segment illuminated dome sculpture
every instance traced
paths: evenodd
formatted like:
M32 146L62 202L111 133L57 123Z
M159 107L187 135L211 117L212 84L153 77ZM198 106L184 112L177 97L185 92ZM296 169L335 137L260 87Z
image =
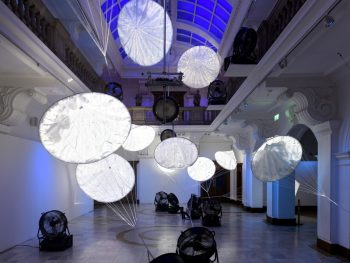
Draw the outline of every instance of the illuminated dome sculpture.
M130 151L139 151L144 149L148 147L153 141L155 137L155 132L153 128L145 125L141 126L136 125L132 125L129 135L126 140L122 146L125 150Z
M189 87L198 89L203 88L207 86L216 79L219 73L220 69L220 61L218 56L211 48L204 46L196 46L189 49L183 53L179 60L178 65L178 72L183 72L183 83Z
M125 141L129 133L131 125L131 119L128 110L121 101L111 96L101 93L82 93L68 97L57 102L45 112L41 120L39 130L41 141L46 149L55 157L63 161L71 163L90 163L101 159L116 151Z
M168 169L182 169L192 165L197 159L198 155L198 150L195 144L189 140L184 138L177 137L173 137L163 141L156 147L154 155L156 162L161 166Z
M215 173L216 168L214 162L211 160L205 157L198 157L197 161L191 166L187 168L188 173L191 178L196 181L203 182L209 180Z
M231 149L230 151L219 151L215 153L215 159L220 166L227 170L232 170L236 169L237 163L237 161L234 153Z
M164 8L157 3L151 0L130 0L121 10L118 20L118 34L122 45L127 55L136 63L142 66L149 66L154 65L161 61L164 55L163 51L164 35ZM166 53L168 52L171 46L173 33L172 23L167 13L166 16Z
M251 165L253 174L257 178L262 181L275 181L283 178L291 174L299 163L301 159L302 155L302 147L299 142L299 141L289 136L277 136L267 140L255 153L253 156Z
M78 164L76 171L76 178L81 189L89 196L93 199L100 202L109 203L115 202L126 196L132 189L134 187L135 181L134 171L130 163L118 155L112 154L106 158L94 163L86 164Z

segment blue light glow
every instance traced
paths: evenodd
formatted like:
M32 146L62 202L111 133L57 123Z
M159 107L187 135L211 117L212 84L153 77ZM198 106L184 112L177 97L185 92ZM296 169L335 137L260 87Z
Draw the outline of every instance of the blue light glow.
M193 15L189 13L178 11L178 12L177 16L178 20L184 20L188 21L193 22Z
M211 20L212 14L212 13L203 8L202 8L198 6L197 6L196 10L196 14L208 20L209 21Z
M218 0L217 2L229 13L233 12L232 11L232 6L225 0Z
M225 31L226 26L223 21L219 19L215 16L214 16L212 21L212 25L213 24L217 27L223 32Z
M223 33L217 29L213 24L210 29L210 32L216 36L216 38L221 39L222 39L223 35Z
M225 31L233 9L231 5L228 1L224 0L181 0L178 1L177 20L193 26L201 30L215 39L219 44L221 41ZM197 41L192 41L195 43Z
M230 16L230 14L229 14L222 8L218 5L217 5L215 9L215 15L220 18L227 24L229 20Z
M178 10L182 10L193 13L195 8L194 5L194 4L182 1L178 1L177 7L178 5Z
M197 0L197 5L199 5L206 8L210 11L213 11L215 4L213 1L209 0Z
M207 46L216 52L217 52L217 48L208 41L203 37L195 33L193 33L187 30L178 28L177 31L177 35L176 40L180 42L184 42L190 44L191 44L194 46Z
M208 30L209 26L209 21L208 21L197 16L196 16L194 20L194 23L207 30Z

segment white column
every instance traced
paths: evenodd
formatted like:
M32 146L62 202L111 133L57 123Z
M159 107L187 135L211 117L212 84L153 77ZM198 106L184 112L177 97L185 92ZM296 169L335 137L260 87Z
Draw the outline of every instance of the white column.
M318 141L318 177L317 181L318 187L318 199L317 234L318 238L329 243L333 243L335 239L336 227L336 220L334 220L336 215L336 207L331 201L337 202L335 192L336 173L335 154L337 151L337 134L336 130L337 126L337 122L330 122L328 121L311 127Z
M230 199L233 200L237 200L237 169L233 170L231 170L230 173Z
M350 183L350 152L346 152L344 153L340 153L336 155L337 161L338 170L337 179L337 184L338 202L336 218L337 231L336 232L336 242L342 246L348 249L350 248L350 193L349 189Z
M263 206L263 182L257 179L253 174L251 168L251 153L246 151L244 159L243 172L243 204L245 207L252 208L262 208Z

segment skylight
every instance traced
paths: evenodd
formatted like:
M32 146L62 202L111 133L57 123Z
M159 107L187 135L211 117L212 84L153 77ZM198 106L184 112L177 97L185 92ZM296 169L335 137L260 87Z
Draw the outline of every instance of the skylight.
M218 0L214 1L210 0L178 0L177 5L177 21L189 24L203 31L208 34L212 37L219 43L221 42L223 36L231 14L232 12L232 5L225 0Z
M194 46L201 46L203 45L208 47L217 52L217 48L203 37L195 33L191 32L187 30L178 28L177 30L176 39L177 41L184 42L190 44Z
M203 31L204 35L199 35L190 31L189 29L177 28L176 40L185 43L195 46L204 45L210 47L217 53L217 45L221 42L233 9L230 3L226 0L177 0L177 21L196 28ZM121 9L129 0L107 0L101 5L101 9L105 17L107 22L110 22L110 29L112 35L115 40L119 39L117 28L118 17ZM123 48L119 48L119 53L124 60L127 56ZM209 35L216 43L210 43L204 36Z

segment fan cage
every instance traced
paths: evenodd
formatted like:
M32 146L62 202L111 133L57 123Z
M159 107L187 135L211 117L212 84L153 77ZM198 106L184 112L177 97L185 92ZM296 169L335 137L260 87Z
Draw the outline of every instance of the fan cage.
M149 263L185 263L185 262L178 254L174 253L167 253L162 255L161 255L156 258L155 258Z
M178 116L179 112L179 106L177 102L174 98L167 96L164 98L160 98L155 101L153 105L152 110L154 115L157 120L162 122L165 123L173 122Z
M213 80L215 81L211 82L208 88L208 104L213 105L219 105L226 104L227 97L227 93L226 89L225 84L223 81L219 80Z
M181 233L180 237L178 238L177 247L177 253L183 258L185 262L190 263L204 263L218 261L217 247L216 242L214 236L215 236L215 232L208 229L204 227L193 227L188 229ZM215 255L214 259L210 259L214 256Z
M179 203L179 201L177 197L174 193L169 193L168 196L168 200L169 204L168 211L170 213L176 213L178 212L180 208Z
M169 202L168 201L168 194L163 191L159 191L161 192L156 193L154 201L155 209L157 211L168 211Z
M210 198L203 201L202 222L203 226L221 226L222 210L222 208L221 203L216 199Z
M196 194L191 194L191 196L188 202L187 203L187 208L186 212L182 212L182 218L185 219L199 219L202 215L202 202L201 198L195 195Z
M54 210L43 213L39 221L39 230L43 236L41 237L45 237L54 238L67 233L67 231L69 235L68 223L67 219L64 213L60 211L56 210ZM60 230L58 231L49 231L47 223L49 223L50 227L55 227L59 222L60 226ZM52 221L48 222L48 220L52 220L54 219L56 221Z
M68 224L67 219L64 213L60 211L56 210L52 210L41 214L39 221L39 227L37 235L39 242L39 250L44 251L61 251L73 246L73 235L71 235L68 228Z

